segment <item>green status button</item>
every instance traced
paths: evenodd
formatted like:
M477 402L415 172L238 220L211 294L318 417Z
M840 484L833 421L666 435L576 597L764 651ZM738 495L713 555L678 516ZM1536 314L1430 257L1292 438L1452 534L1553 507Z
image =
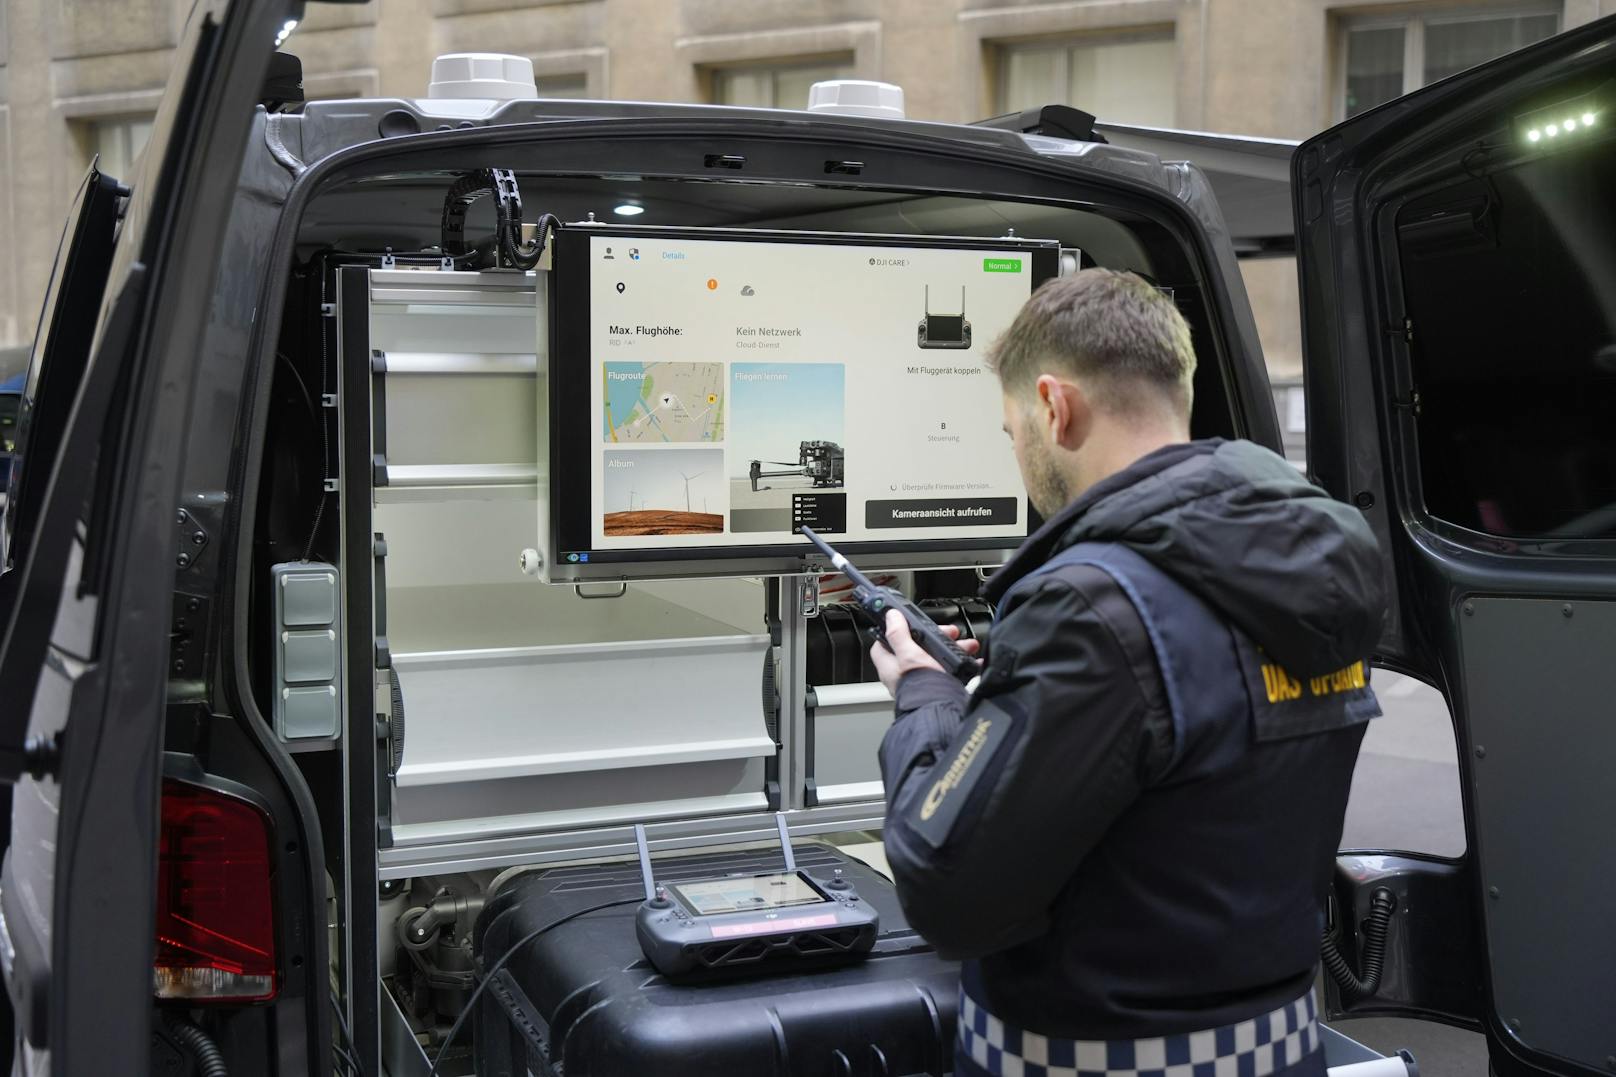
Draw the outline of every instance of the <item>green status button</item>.
M985 258L983 264L984 272L1001 273L1018 273L1022 271L1022 260L1006 258Z

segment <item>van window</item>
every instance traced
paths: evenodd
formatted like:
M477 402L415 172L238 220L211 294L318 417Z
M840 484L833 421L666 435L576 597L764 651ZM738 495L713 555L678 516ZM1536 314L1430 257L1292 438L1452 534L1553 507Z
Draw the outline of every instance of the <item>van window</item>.
M1616 115L1595 116L1588 105L1568 104L1552 138L1540 132L1537 148L1485 147L1472 151L1463 180L1406 204L1396 219L1407 315L1412 323L1411 357L1418 449L1425 509L1435 518L1510 539L1616 538L1616 202L1609 197L1616 179L1616 144L1607 128ZM1490 168L1488 158L1525 154L1507 167ZM1477 317L1477 311L1509 312L1503 317ZM1520 144L1531 147L1530 132L1522 129Z
M0 453L7 461L5 473L9 474L9 459L16 447L17 432L16 428L20 403L20 383L14 388L7 384L0 384Z
M92 168L86 173L60 243L26 371L19 384L6 383L0 413L0 433L4 442L4 513L0 528L0 572L10 571L24 552L33 520L88 359L115 243L118 199L128 191ZM0 598L9 599L9 591L0 587Z

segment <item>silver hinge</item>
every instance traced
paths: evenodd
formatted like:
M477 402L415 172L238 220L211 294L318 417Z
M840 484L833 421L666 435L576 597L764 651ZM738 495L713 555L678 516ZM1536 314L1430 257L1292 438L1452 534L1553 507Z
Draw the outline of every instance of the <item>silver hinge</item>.
M327 478L323 480L323 490L328 493L333 493L339 491L339 479L335 478Z
M819 613L819 579L817 575L811 575L803 578L802 583L801 603L804 618L810 618L817 617Z
M323 393L321 396L321 406L327 408L334 408L338 406L338 397L336 393Z
M320 312L322 317L335 317L336 311L336 307L335 303L320 303Z

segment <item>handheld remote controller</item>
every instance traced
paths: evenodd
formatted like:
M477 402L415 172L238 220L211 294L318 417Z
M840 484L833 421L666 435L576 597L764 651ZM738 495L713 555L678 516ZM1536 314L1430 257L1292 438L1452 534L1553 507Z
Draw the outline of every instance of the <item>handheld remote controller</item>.
M683 878L662 885L655 881L643 825L634 825L645 895L636 917L636 933L645 956L665 975L770 962L809 959L854 959L869 953L880 929L877 909L862 900L838 867L826 878L797 868L783 814L775 815L784 858L784 871Z
M849 578L854 585L853 600L874 623L877 638L890 651L885 635L885 614L890 609L897 609L905 619L914 640L952 676L967 684L981 672L979 660L961 650L924 611L911 600L893 588L877 586L838 552L825 542L809 527L805 525L800 528L802 534L830 559L831 565Z

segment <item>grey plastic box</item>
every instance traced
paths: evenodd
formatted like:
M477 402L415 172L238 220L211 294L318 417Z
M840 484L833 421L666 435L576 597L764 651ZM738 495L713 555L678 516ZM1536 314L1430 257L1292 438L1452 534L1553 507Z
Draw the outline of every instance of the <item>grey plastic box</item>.
M287 744L308 745L330 744L338 738L341 727L340 583L337 568L327 563L291 562L273 565L276 621L274 724L278 736Z

